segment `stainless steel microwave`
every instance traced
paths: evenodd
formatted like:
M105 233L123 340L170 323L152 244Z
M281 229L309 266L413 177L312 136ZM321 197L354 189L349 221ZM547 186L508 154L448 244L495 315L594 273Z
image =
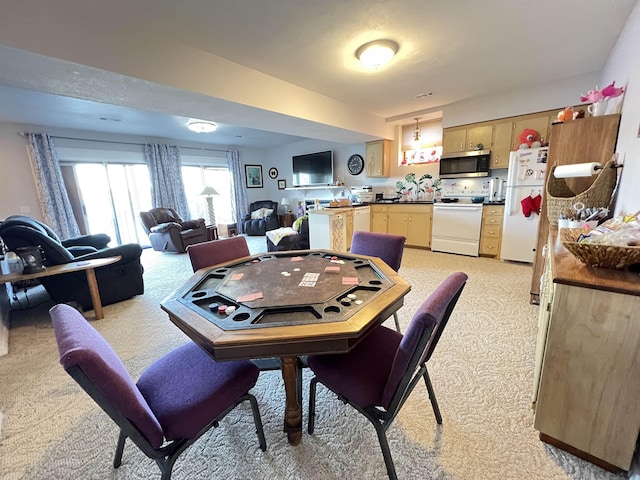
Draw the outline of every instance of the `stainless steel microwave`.
M475 151L448 153L441 156L439 174L440 178L451 178L480 177L489 176L491 150L477 150Z

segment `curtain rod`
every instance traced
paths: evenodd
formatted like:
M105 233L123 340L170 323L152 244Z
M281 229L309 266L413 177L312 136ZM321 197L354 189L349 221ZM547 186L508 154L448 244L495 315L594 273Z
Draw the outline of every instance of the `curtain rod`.
M116 141L102 140L88 139L50 135L51 138L58 139L63 139L94 142L107 143L119 144L130 145L143 146L145 143L132 142ZM206 151L221 152L228 152L231 150L225 149L216 149L201 147L178 146L181 148L200 150ZM20 133L21 136L26 136L26 133Z

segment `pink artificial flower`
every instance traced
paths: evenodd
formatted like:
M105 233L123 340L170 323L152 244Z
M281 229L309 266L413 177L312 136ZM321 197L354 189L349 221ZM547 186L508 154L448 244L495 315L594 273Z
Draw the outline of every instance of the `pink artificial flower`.
M604 99L604 96L602 92L598 90L597 86L596 85L596 89L588 91L587 95L581 95L580 100L582 102L586 102L595 103Z
M623 94L624 92L624 87L615 87L615 81L606 87L602 89L602 95L606 98L615 98Z

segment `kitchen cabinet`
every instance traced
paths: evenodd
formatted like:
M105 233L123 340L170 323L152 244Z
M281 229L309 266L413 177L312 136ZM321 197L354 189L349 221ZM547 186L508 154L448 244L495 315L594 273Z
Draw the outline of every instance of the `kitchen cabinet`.
M366 143L365 173L367 177L390 177L390 166L391 144L390 140L385 139Z
M474 125L462 128L443 129L443 153L466 151L474 150L478 144L482 144L484 149L491 148L493 132L493 124L482 124L478 125Z
M536 131L540 134L541 142L544 143L548 140L548 133L550 126L550 119L548 113L544 113L539 115L529 115L520 117L514 122L512 142L512 150L517 150L520 144L520 136L525 129L532 129Z
M611 159L616 145L620 116L616 114L574 120L564 123L554 124L551 129L546 175L550 174L553 166L590 162L598 162L603 164ZM538 227L537 240L530 291L530 297L531 303L539 303L540 278L545 264L541 252L547 241L549 229L545 197L542 205ZM567 186L577 193L581 193L592 184L596 176L566 179Z
M491 124L486 125L480 125L467 128L466 145L466 150L475 150L480 143L483 149L490 149L491 147L494 126Z
M497 257L500 251L502 232L502 227L504 212L504 205L484 205L482 215L482 224L480 240L480 245L479 254L486 256Z
M342 209L327 209L323 210L313 211L309 213L309 227L310 249L326 249L345 252L347 251L347 242L346 231L347 233L346 212Z
M388 206L388 218L387 233L402 235L406 237L405 245L415 247L429 248L431 245L431 231L433 208L431 204L396 204Z
M388 223L388 205L371 205L371 221L370 223L372 232L387 233Z
M534 428L539 431L542 440L610 470L618 468L629 471L640 427L640 356L637 352L640 344L640 287L636 275L628 271L587 267L566 250L557 239L557 230L554 226L550 232L548 245L544 297L548 315L541 313L536 362L535 409Z
M496 123L493 130L493 137L491 149L492 150L491 159L491 168L493 169L508 168L511 149L512 139L514 128L513 121Z

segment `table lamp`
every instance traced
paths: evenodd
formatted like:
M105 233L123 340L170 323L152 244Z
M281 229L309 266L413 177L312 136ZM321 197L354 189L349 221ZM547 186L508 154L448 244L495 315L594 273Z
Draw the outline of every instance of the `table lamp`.
M285 213L290 213L290 202L289 198L285 197L283 197L281 201L281 204L284 208Z
M209 186L205 186L200 195L206 196L207 207L208 225L216 225L214 209L213 200L213 195L219 195L217 191L213 187Z

